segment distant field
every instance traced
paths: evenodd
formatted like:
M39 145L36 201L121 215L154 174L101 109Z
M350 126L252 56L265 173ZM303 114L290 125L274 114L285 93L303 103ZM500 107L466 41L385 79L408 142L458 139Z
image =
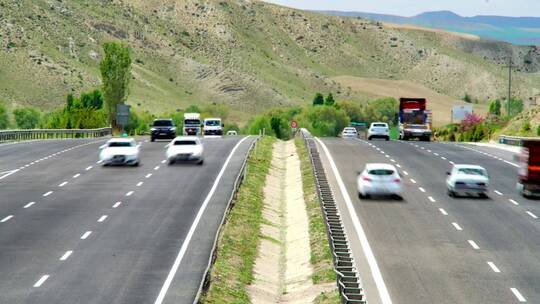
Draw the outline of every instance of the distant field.
M428 109L433 110L434 122L435 127L446 125L451 122L451 112L452 106L466 104L465 102L436 92L421 85L407 81L399 80L389 80L365 78L348 76L333 77L333 80L345 87L349 87L354 91L377 96L389 96L397 98L402 97L423 97L428 99ZM477 113L484 114L487 112L487 105L483 104L474 104L474 108Z

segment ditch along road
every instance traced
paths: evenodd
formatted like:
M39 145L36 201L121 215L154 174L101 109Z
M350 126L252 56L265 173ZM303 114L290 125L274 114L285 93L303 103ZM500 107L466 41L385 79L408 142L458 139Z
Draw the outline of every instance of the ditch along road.
M540 237L540 205L537 201L527 200L518 195L515 188L517 177L517 164L513 163L513 153L492 148L445 143L365 141L357 139L322 138L318 140L318 147L342 214L369 303L524 303L540 303ZM388 199L359 199L356 188L357 172L362 170L366 163L394 163L403 174L404 201ZM489 199L461 198L452 198L447 195L445 186L446 174L453 164L475 164L483 166L489 171L491 179Z
M103 167L97 162L98 148L106 139L83 140L39 141L0 145L0 296L1 303L192 303L199 289L210 257L216 234L243 163L255 138L251 137L232 137L220 139L203 139L205 146L205 162L202 166L186 164L168 166L165 162L165 142L151 143L142 138L141 163L140 167Z

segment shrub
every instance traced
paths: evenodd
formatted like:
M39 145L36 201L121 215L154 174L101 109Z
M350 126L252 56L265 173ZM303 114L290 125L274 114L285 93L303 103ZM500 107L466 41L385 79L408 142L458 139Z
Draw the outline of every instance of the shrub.
M299 126L308 128L314 136L336 136L345 127L349 125L350 121L345 111L332 107L314 107L305 110L303 113L298 116Z
M7 129L9 125L9 119L8 112L6 106L2 103L0 101L0 129Z
M329 106L334 106L335 104L335 100L331 92L326 98L324 102L324 105Z
M37 127L40 123L41 113L37 110L33 108L23 108L17 109L13 111L14 116L17 126L22 129L33 129Z
M320 93L316 93L316 94L313 100L313 104L314 106L319 105L324 105L324 96Z
M531 125L529 121L525 121L522 125L521 130L523 133L527 133L531 131Z

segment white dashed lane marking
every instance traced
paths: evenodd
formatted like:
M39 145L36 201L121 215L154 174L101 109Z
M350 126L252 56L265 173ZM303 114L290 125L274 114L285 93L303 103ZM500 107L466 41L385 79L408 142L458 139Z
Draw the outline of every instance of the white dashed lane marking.
M156 169L156 171L160 169L160 166L156 166L154 169L155 171Z
M101 222L100 223L105 221L106 220L108 216L106 215L102 215L98 220L97 222Z
M439 208L439 210L443 215L447 216L448 214L445 209L441 208Z
M469 245L470 244L472 248L476 250L480 249L480 247L472 240L468 240Z
M141 182L138 182L136 186L139 187L143 185L143 184L142 180Z
M62 183L58 185L58 187L62 187L68 184L68 183L69 182L66 181L62 182Z
M427 191L423 188L421 187L420 187L419 186L419 190L424 193Z
M45 197L50 196L53 192L54 191L50 191L48 192L44 194L43 193L43 197Z
M495 273L499 273L501 272L500 270L493 262L489 261L487 263L490 267Z
M456 230L461 231L463 230L460 225L455 222L452 223L452 224Z
M65 261L66 260L70 257L73 252L74 251L68 250L70 251L66 251L59 260L61 261Z
M43 284L49 277L49 275L44 275L32 286L35 288L37 288L43 285Z
M6 217L1 220L0 221L2 223L4 223L8 221L14 217L13 215L10 215Z
M415 181L415 180L411 178L410 181L414 184L418 183Z
M123 203L121 202L117 202L111 207L113 208L117 208L118 207Z
M428 198L431 202L435 203L436 201L433 197L429 196Z
M81 237L80 239L84 240L88 238L92 232L93 231L86 231Z
M538 219L538 217L533 213L529 211L526 211L526 213L530 216L535 219Z
M128 197L131 196L134 192L135 191L130 191L126 193L126 197L127 195Z
M75 179L79 177L81 175L79 174L75 174L73 177L73 179Z
M495 190L494 192L500 196L503 196L503 193L499 192L501 191Z
M516 201L512 199L509 199L509 201L513 204L517 206L518 205L520 204Z
M519 302L527 302L527 301L519 291L515 288L510 288L511 292L512 292Z
M23 207L23 208L27 209L28 208L35 204L35 202L30 202Z
M153 175L151 174L152 173L148 174L144 177L148 179L149 178Z
M93 167L94 166L90 166L88 167L84 170L88 171L92 169Z

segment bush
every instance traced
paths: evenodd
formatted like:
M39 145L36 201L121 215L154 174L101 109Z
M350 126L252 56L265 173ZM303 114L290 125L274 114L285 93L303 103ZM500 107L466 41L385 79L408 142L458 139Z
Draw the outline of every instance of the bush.
M366 122L370 123L376 121L380 121L389 123L391 125L395 125L399 107L399 103L396 99L391 97L387 97L369 101L367 106L364 112L364 116L368 121Z
M0 129L7 129L9 125L9 119L8 112L6 106L2 103L0 101Z
M521 130L523 133L527 133L531 131L531 125L529 121L525 121L522 125Z
M496 116L500 116L501 114L501 103L499 99L492 101L489 106L489 113Z
M324 102L324 105L329 106L334 106L335 104L335 100L332 93L330 93L326 98Z
M17 109L13 111L14 117L18 128L23 129L33 129L37 127L40 123L41 113L37 110L33 108L23 108Z
M324 97L321 93L317 93L314 98L313 103L314 106L319 105L324 105Z
M310 130L311 133L316 136L337 136L341 130L349 125L350 120L346 113L342 109L338 109L334 107L329 107L326 106L322 107L315 107L305 110L298 118L299 127L305 127Z
M351 122L364 122L365 120L363 111L363 107L358 103L350 101L341 101L337 103L337 107L340 109L344 110Z
M463 96L462 100L467 103L472 103L472 97L467 93L465 93L464 98Z

